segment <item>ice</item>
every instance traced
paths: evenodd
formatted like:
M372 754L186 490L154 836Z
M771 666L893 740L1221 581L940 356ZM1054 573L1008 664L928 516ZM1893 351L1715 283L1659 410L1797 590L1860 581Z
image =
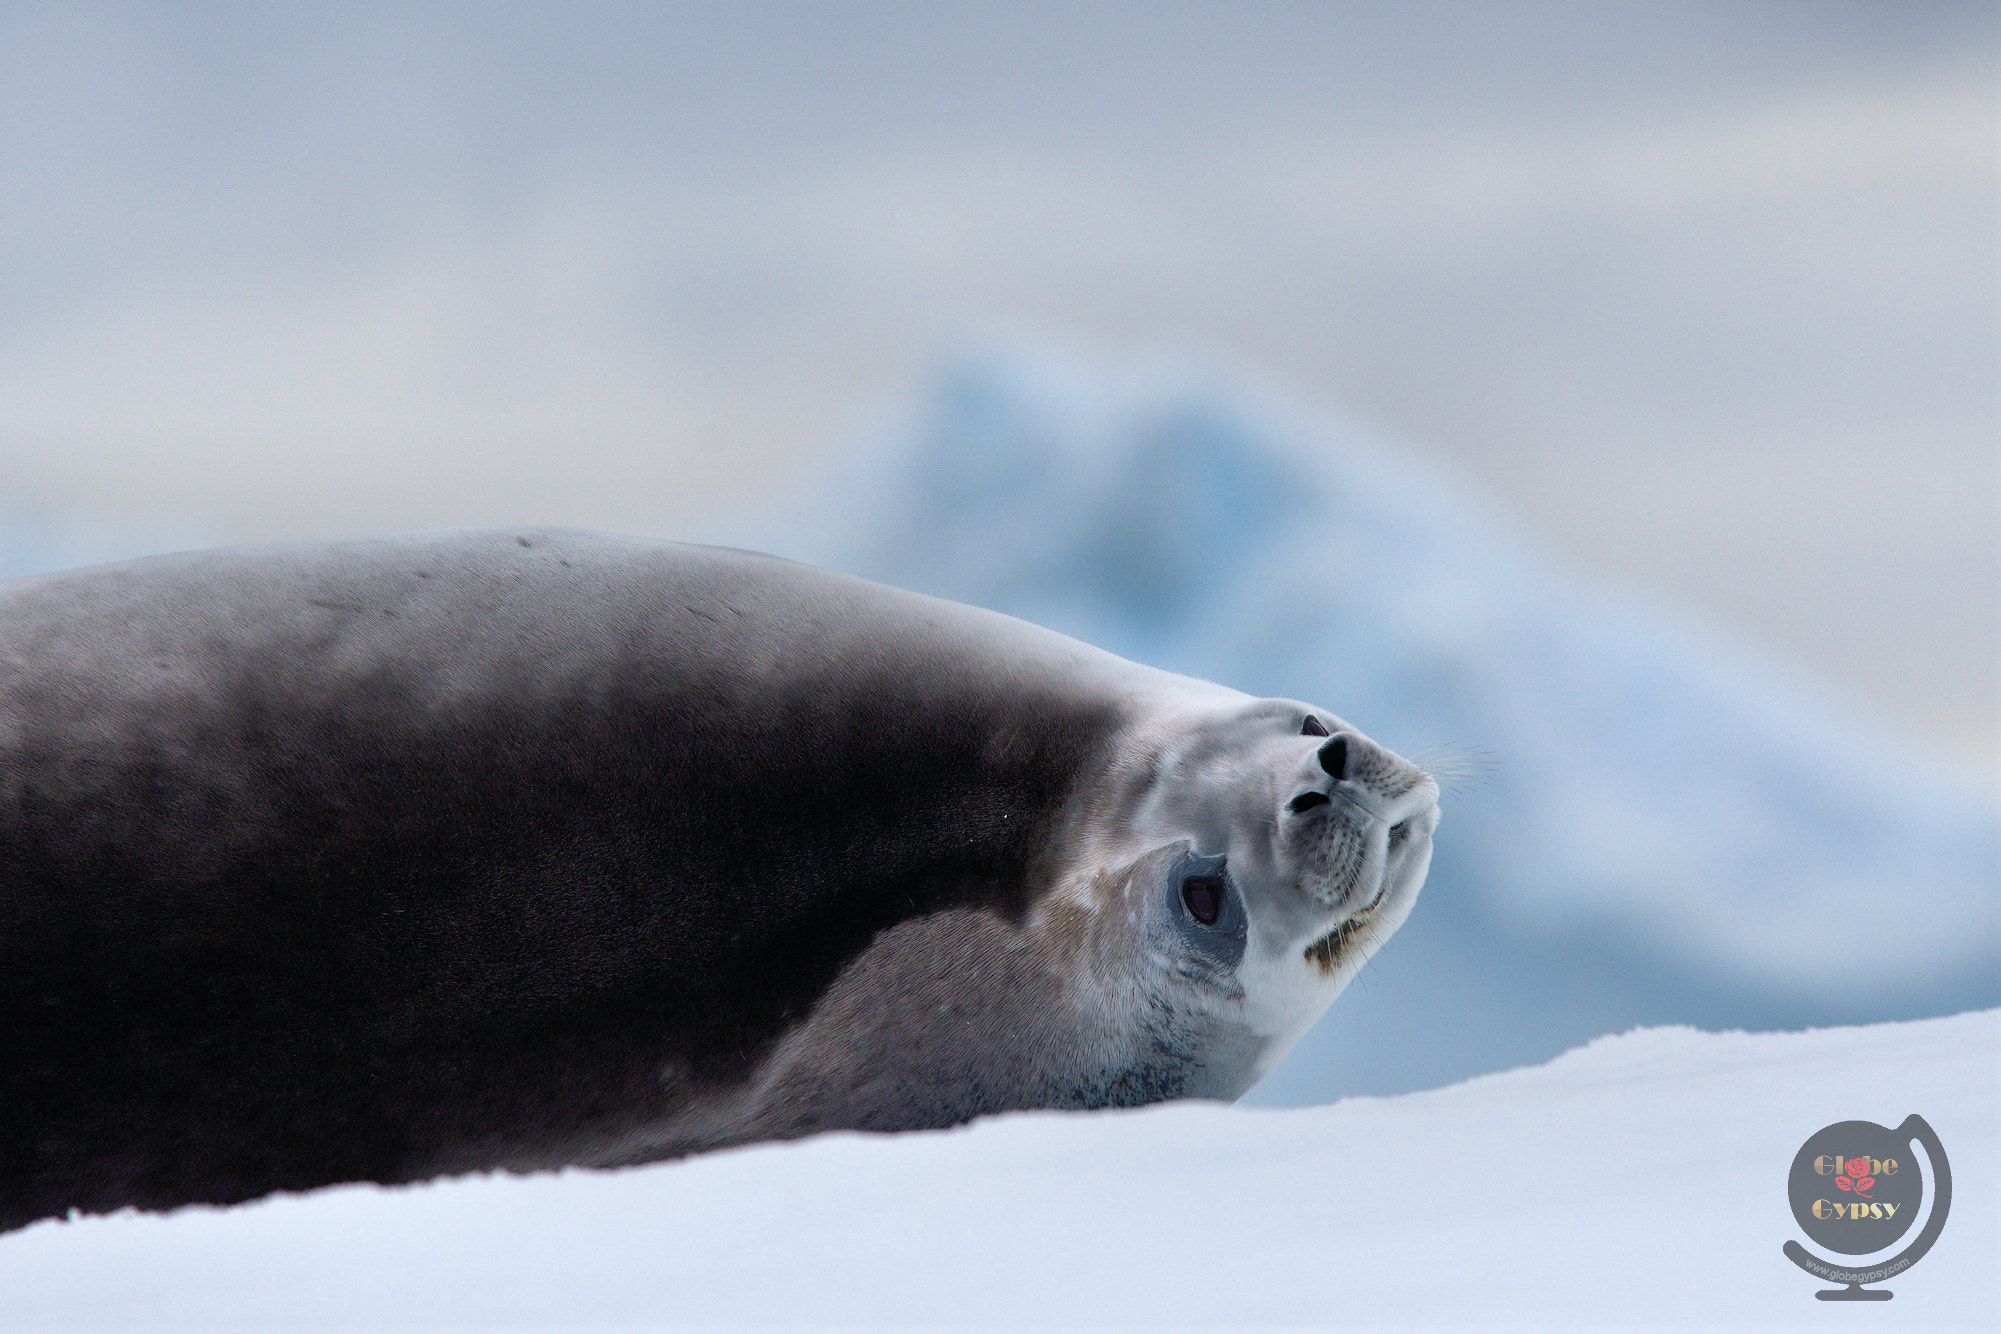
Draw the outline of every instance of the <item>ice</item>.
M1187 1103L1124 1112L1011 1114L950 1131L884 1136L838 1134L611 1173L469 1178L410 1188L344 1187L227 1209L47 1222L0 1239L0 1328L45 1330L258 1329L979 1328L1828 1328L1856 1314L1815 1300L1823 1286L1780 1253L1799 1234L1785 1196L1792 1155L1821 1126L1855 1118L1894 1127L1915 1111L1932 1125L1948 1153L1956 1193L1933 1251L1884 1286L1895 1298L1864 1312L1872 1329L1995 1329L1997 1320L1997 1072L2001 1011L1894 1025L1770 1035L1655 1028L1599 1040L1549 1063L1429 1092L1288 1111Z
M1255 1098L1274 1103L1321 1102L1344 1092L1398 1092L1544 1058L1593 1035L1648 1022L1763 1029L1915 1017L2001 1004L2001 827L1992 797L1814 687L1687 618L1584 583L1535 550L1459 486L1352 422L1191 358L1160 357L1115 369L1008 347L961 360L908 408L858 436L803 501L781 515L738 525L733 540L1021 616L1160 667L1327 707L1396 749L1446 760L1444 816L1429 885L1408 925Z

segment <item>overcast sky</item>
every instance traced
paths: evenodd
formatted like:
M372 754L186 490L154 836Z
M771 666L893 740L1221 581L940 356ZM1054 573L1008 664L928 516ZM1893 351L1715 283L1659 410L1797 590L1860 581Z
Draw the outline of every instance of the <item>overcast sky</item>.
M1802 663L1948 752L1991 767L2001 753L2001 464L1997 464L1996 10L1991 4L1005 5L88 5L0 5L0 507L240 539L452 523L545 520L672 535L794 480L873 408L917 382L944 351L990 328L1036 331L1105 356L1169 341L1254 366L1465 472L1555 549L1606 578L1715 619L1776 656Z

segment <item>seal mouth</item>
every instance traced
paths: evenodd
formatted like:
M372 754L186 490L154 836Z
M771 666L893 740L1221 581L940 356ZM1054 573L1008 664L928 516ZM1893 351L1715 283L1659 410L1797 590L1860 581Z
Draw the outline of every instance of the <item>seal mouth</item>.
M1369 927L1371 912L1366 909L1347 918L1324 936L1306 946L1303 957L1310 963L1315 964L1323 975L1331 975L1336 972L1348 952L1351 942Z
M1324 975L1332 975L1358 950L1365 958L1374 942L1374 929L1378 924L1377 913L1394 892L1412 878L1411 852L1417 817L1413 816L1392 824L1387 831L1383 870L1367 903L1347 915L1330 930L1304 948L1303 957Z

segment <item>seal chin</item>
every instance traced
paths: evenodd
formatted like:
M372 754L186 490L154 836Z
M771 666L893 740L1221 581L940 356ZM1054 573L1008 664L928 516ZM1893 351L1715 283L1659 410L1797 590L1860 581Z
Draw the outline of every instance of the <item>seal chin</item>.
M1422 775L1407 787L1397 782L1398 790L1386 800L1351 802L1344 829L1336 836L1324 830L1303 840L1311 856L1318 856L1319 881L1308 880L1308 893L1330 902L1337 916L1327 931L1306 944L1302 956L1332 977L1357 953L1356 966L1405 918L1428 870L1433 835L1438 819L1436 783ZM1341 874L1337 883L1324 851L1329 847L1353 848L1356 854L1339 863ZM1344 819L1338 812L1328 817L1329 824Z
M1383 831L1388 848L1380 873L1359 875L1344 890L1334 910L1324 910L1316 927L1303 932L1294 929L1247 955L1239 971L1246 1021L1258 1037L1258 1057L1243 1086L1245 1091L1270 1074L1410 914L1427 872L1438 815L1435 803L1405 816ZM1427 784L1433 803L1436 790Z
M1326 977L1339 977L1342 986L1408 914L1428 870L1432 836L1438 817L1435 805L1388 826L1383 870L1371 893L1358 884L1350 887L1344 899L1367 899L1302 949L1302 958Z
M1287 925L1283 938L1273 940L1266 967L1245 986L1266 996L1267 1041L1259 1076L1273 1068L1407 918L1427 874L1438 816L1436 782L1406 761L1354 735L1350 755L1367 748L1370 759L1362 776L1339 779L1350 800L1331 802L1315 815L1321 826L1289 831L1281 824L1279 865L1296 871L1297 896L1323 909L1317 922L1300 923L1290 914L1272 914Z

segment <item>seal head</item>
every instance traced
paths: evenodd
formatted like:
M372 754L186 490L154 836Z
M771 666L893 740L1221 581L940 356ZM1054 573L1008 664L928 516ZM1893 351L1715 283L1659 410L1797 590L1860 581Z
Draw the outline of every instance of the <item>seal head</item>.
M1017 926L972 912L912 919L877 937L836 982L823 1006L784 1045L754 1091L709 1132L720 1142L791 1135L830 1125L877 1129L953 1124L974 1111L1026 1107L1090 1108L1194 1097L1234 1100L1270 1072L1410 912L1427 870L1438 816L1436 782L1335 716L1294 701L1257 698L1151 672L1138 706L1071 800L1077 817L1050 876ZM648 1140L633 1156L657 1156L662 1143Z
M1195 862L1210 856L1220 863L1213 874L1232 905L1241 903L1243 942L1234 977L1243 994L1235 1020L1260 1043L1257 1059L1222 1095L1236 1097L1268 1073L1408 915L1428 869L1438 815L1436 782L1334 715L1288 701L1259 700L1184 721L1179 737L1162 744L1161 780L1150 785L1133 825L1157 838L1181 834ZM1176 866L1184 929L1209 930L1200 920L1208 898L1204 873Z

